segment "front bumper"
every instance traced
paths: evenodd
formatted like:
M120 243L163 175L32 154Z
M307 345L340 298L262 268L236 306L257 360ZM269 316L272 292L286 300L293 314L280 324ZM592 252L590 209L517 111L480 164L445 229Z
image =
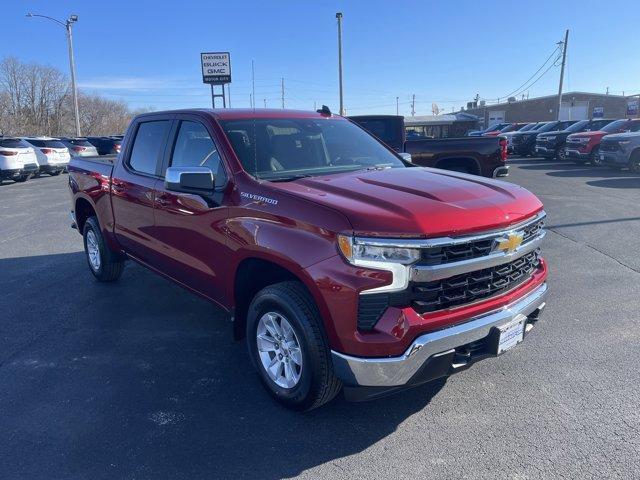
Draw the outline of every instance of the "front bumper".
M572 160L577 160L587 162L590 158L590 152L581 152L575 148L571 148L567 147L565 150L566 158Z
M614 152L610 151L600 151L599 156L600 162L605 165L609 165L621 167L624 167L630 164L629 158L629 154L619 150Z
M535 148L535 153L545 158L551 158L555 157L555 148L549 148L545 146L536 145Z
M524 315L527 319L527 333L545 307L548 286L544 283L523 297L500 309L477 316L464 323L419 336L402 355L397 357L375 358L355 357L332 351L332 356L335 373L342 380L346 387L372 387L371 392L365 396L374 397L401 388L421 384L456 372L483 358L495 355L488 349L474 349L476 355L464 355L460 353L467 346L476 345L483 340L490 342L496 328Z

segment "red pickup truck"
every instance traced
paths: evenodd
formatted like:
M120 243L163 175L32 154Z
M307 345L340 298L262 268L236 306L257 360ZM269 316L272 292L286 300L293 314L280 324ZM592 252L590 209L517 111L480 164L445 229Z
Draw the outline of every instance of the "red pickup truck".
M89 269L100 282L118 280L129 258L219 305L229 316L236 338L246 338L251 358L267 391L283 404L298 411L312 409L332 399L343 387L347 398L357 400L372 398L458 372L480 359L498 355L519 343L534 325L545 306L547 267L540 254L545 214L540 200L517 185L457 172L416 167L354 123L324 110L316 113L282 110L192 110L142 114L131 122L117 157L74 157L69 166L73 225L83 236Z

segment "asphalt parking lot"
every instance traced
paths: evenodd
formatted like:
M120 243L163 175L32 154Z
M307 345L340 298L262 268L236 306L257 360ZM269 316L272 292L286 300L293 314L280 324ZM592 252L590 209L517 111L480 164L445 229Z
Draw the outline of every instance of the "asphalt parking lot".
M500 358L486 360L447 380L370 403L352 404L341 399L308 414L291 413L275 404L264 392L250 366L244 344L231 342L229 329L214 306L130 262L119 283L103 285L93 281L85 262L80 235L68 227L69 198L65 175L0 186L0 479L123 478L127 479L282 478L636 478L640 477L640 376L638 365L640 342L640 175L532 159L513 159L510 180L536 192L547 206L549 231L544 252L550 266L551 293L544 318L523 344Z

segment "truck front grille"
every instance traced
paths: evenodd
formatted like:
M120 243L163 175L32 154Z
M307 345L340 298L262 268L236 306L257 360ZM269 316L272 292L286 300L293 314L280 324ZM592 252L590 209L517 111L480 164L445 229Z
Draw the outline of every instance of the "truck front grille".
M406 308L411 306L419 315L466 305L503 294L528 280L540 266L540 244L545 235L544 228L545 212L539 212L534 218L509 228L466 237L428 239L415 241L406 248L421 248L420 261L407 267L409 271L408 286L400 291L372 293L362 292L359 296L357 322L358 330L372 331L388 307ZM506 250L500 245L513 239L521 241L513 250Z
M619 145L618 143L608 142L602 142L600 147L602 151L612 151L614 152L619 150Z
M484 299L509 290L528 279L539 265L539 251L534 251L512 262L495 267L464 274L433 282L417 283L410 285L412 293L412 307L420 314L458 306Z
M424 248L422 251L420 265L432 266L457 262L482 257L490 254L494 246L494 237L457 244L445 245L436 247ZM544 227L544 217L515 230L523 234L522 244L526 243L539 234Z

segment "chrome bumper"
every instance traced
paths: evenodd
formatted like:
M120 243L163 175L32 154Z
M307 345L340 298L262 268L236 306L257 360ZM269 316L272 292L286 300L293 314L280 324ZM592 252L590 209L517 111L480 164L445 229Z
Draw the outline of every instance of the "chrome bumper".
M509 174L509 166L504 165L506 166L501 166L494 169L493 174L493 178L504 177L508 176Z
M465 323L422 335L413 342L402 356L387 358L369 358L355 357L332 351L332 356L335 373L346 385L368 387L398 387L408 384L425 363L432 358L453 353L455 348L483 339L489 335L492 328L505 324L519 316L536 317L544 307L548 288L546 282L524 297L509 305L498 310L475 317Z

